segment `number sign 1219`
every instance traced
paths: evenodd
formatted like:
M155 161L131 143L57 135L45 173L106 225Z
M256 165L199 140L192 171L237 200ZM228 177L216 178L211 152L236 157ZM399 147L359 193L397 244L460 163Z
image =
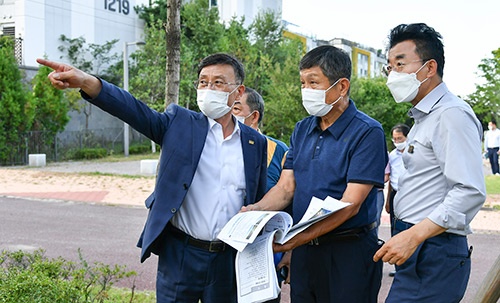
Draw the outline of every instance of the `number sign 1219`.
M130 11L130 5L128 0L104 0L104 9L107 10L114 12L122 13L126 15L128 15Z

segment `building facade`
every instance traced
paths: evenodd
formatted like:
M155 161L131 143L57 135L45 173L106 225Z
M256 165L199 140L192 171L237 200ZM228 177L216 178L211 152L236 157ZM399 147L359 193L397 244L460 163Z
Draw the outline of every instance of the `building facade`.
M278 19L281 20L282 4L282 0L209 0L209 7L216 7L218 8L221 21L227 23L234 17L240 18L244 16L245 18L244 24L247 28L261 12L273 12Z
M112 52L121 53L124 43L128 42L139 41L143 32L144 24L138 17L133 8L135 5L147 4L149 0L0 0L0 35L8 35L16 38L17 44L16 56L21 66L37 66L36 58L46 56L50 59L64 61L63 53L57 49L61 43L60 39L61 35L71 38L83 37L87 43L103 44L114 39L119 40Z
M335 38L329 41L329 44L344 50L351 55L353 75L362 78L367 77L371 78L383 75L382 74L382 68L386 61L385 55L383 55L382 50L376 50L372 47L364 46L358 43L341 38Z

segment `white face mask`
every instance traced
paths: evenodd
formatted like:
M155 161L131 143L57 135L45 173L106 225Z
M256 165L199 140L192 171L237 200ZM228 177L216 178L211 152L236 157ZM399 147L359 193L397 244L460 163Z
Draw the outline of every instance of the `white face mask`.
M397 103L410 102L414 100L418 93L418 90L421 84L428 80L427 78L421 82L417 79L417 74L427 63L427 62L419 68L416 72L412 73L400 73L395 71L391 71L388 77L386 85L387 85L393 97Z
M401 150L400 151L405 149L407 145L407 142L406 141L402 142L396 143L394 141L394 144L397 150Z
M307 112L311 115L321 117L327 114L333 107L343 96L340 96L336 101L331 104L326 104L326 92L336 85L340 80L340 78L326 90L314 89L304 88L301 90L302 94L302 99L303 105Z
M235 116L236 119L243 124L245 124L245 120L252 115L255 111L251 112L248 116L244 117L246 116Z
M233 109L227 105L229 96L239 87L238 85L232 92L228 92L206 89L197 89L197 103L200 109L206 116L215 120L223 116Z
M488 128L491 132L493 129L494 128L490 125L489 124Z

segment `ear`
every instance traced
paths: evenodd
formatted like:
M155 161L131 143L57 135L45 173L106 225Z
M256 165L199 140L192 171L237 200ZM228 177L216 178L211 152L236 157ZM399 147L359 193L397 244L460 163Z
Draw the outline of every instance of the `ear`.
M427 78L431 78L437 75L438 64L434 59L430 59L427 64L427 67L428 71L426 75Z
M259 122L258 122L260 118L260 113L258 111L254 111L252 114L251 125L256 125L254 126L258 127Z
M348 93L350 86L350 82L347 78L343 78L339 81L340 87L340 91L341 95L345 97Z
M243 95L245 91L245 87L243 84L239 86L237 90L237 94L235 100L240 100Z

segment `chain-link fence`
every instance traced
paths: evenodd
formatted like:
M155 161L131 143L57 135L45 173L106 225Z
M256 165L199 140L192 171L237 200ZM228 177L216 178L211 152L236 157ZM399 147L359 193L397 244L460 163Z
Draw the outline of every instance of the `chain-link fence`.
M0 165L26 165L29 161L29 154L45 154L47 162L54 162L72 159L76 152L83 149L102 148L106 149L108 154L118 154L123 153L123 128L107 128L103 129L98 129L74 131L66 131L59 133L55 136L43 131L31 131L23 134L21 143L12 147L13 151L7 159L0 160ZM147 138L135 131L130 131L130 145L146 145L151 142Z

